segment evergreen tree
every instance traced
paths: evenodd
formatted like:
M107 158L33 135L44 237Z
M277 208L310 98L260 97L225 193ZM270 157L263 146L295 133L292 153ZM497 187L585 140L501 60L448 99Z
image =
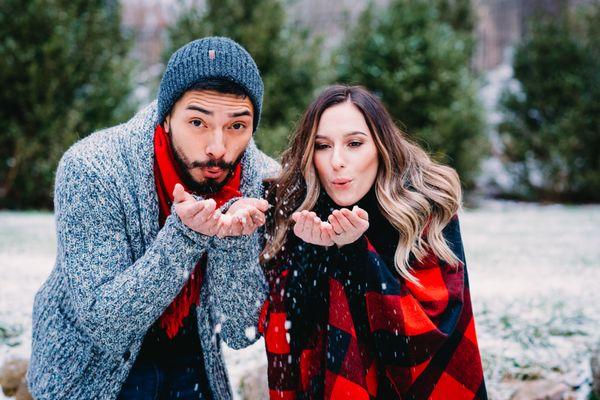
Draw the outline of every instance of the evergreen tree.
M256 137L258 145L269 154L278 155L285 147L291 130L305 108L313 98L316 89L329 78L323 66L322 54L320 40L309 37L308 32L287 24L284 3L280 0L207 0L204 9L192 7L182 12L180 17L168 30L169 42L164 55L165 63L173 52L181 46L192 40L206 36L227 36L238 42L248 50L258 65L265 87L263 110L259 129Z
M54 173L58 160L70 144L93 131L121 120L131 112L126 99L130 91L129 64L125 59L130 44L122 34L120 26L120 10L117 1L84 0L32 0L24 2L17 0L3 0L0 4L0 79L3 86L0 96L0 119L2 126L0 133L0 207L16 208L51 207Z
M474 32L476 18L471 0L434 0L433 4L436 6L441 20L447 23L456 31L470 36Z
M530 199L569 201L600 201L600 5L596 3L574 11L568 11L556 17L548 16L533 23L528 35L516 49L514 60L514 76L521 88L517 91L506 91L503 96L504 120L499 127L508 167L516 181L515 194Z
M476 39L474 32L476 21L476 15L471 0L434 0L433 4L436 6L440 18L443 22L448 23L461 38L468 50L469 58L473 57L475 51Z
M481 108L476 98L476 81L469 69L471 48L466 35L459 33L441 17L437 7L425 0L392 0L387 8L380 9L371 4L363 13L355 26L348 34L337 56L337 68L339 80L343 82L361 84L378 94L400 126L428 150L439 161L447 163L458 171L464 186L468 189L473 188L479 162L488 151Z

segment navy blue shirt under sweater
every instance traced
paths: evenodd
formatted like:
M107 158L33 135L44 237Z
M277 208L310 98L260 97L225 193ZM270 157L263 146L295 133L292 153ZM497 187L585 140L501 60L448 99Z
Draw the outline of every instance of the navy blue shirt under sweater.
M203 398L210 398L204 365L204 361L202 351L197 325L196 306L192 304L190 312L183 320L183 325L179 330L175 337L169 339L164 329L160 327L160 318L153 324L145 335L137 361L141 363L152 363L156 365L160 368L166 368L179 358L195 356L200 360L201 381L200 390L204 396ZM131 373L135 373L135 365L134 368Z

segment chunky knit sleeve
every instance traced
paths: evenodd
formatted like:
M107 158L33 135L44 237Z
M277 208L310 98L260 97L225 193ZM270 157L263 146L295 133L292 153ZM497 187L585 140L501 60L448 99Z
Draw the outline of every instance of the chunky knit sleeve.
M208 265L206 274L213 317L220 325L220 334L223 339L231 348L238 349L246 347L258 339L256 328L260 310L268 291L264 275L259 263L259 255L261 248L259 242L261 230L250 235L235 237L225 237L214 241L211 249L208 253Z
M55 197L55 211L58 245L58 257L68 284L67 294L75 312L74 321L98 346L111 353L122 354L138 336L142 335L161 314L181 289L207 245L208 239L186 227L174 213L168 218L154 241L140 258L134 260L130 246L124 212L116 192L97 166L92 166L85 158L71 150L64 154L57 171Z

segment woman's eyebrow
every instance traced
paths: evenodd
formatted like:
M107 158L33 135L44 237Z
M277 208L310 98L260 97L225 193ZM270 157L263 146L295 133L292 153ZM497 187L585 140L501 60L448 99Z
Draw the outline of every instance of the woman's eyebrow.
M368 136L367 134L361 131L353 131L345 134L342 136L346 137L358 134L361 135ZM315 138L320 139L326 139L329 137L317 134L315 137Z

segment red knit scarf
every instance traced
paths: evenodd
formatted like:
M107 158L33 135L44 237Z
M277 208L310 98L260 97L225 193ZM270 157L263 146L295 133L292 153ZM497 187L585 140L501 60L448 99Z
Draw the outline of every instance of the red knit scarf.
M190 192L181 179L177 165L174 158L169 136L159 124L155 129L154 140L154 151L155 157L154 172L156 188L159 202L159 218L160 228L164 225L166 219L170 214L172 204L174 200L173 193L176 183L182 184L186 191ZM189 314L192 305L198 305L203 276L203 270L206 263L206 252L197 264L194 270L178 295L160 317L160 327L165 330L168 337L172 339L176 336L179 330L183 325L183 321ZM206 197L215 199L218 208L232 198L240 196L241 163L237 165L233 174L219 191Z

